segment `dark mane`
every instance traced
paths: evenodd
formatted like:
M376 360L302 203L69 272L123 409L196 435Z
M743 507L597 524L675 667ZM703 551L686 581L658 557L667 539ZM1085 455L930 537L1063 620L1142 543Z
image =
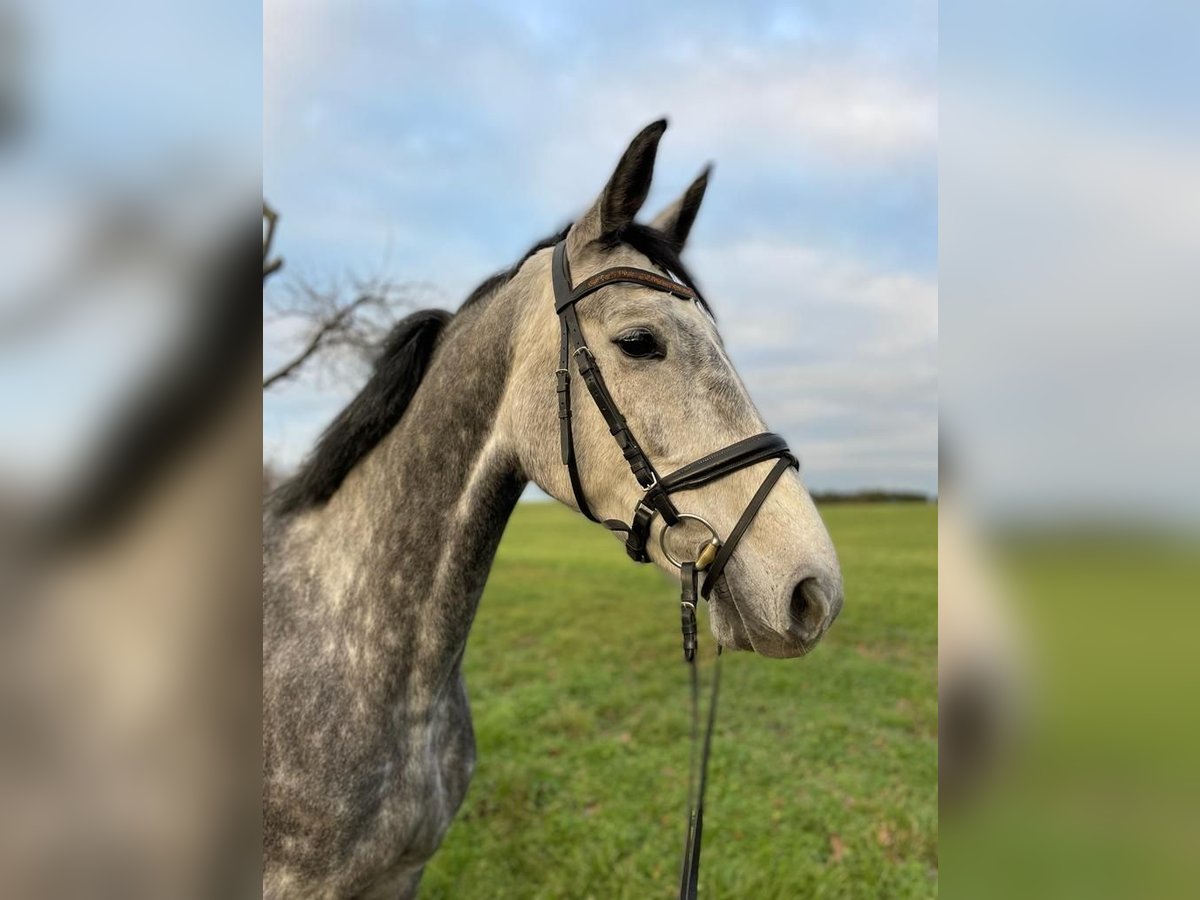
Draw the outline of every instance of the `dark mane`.
M453 315L443 310L425 310L411 314L396 325L387 338L372 375L365 386L324 431L317 445L296 474L281 485L272 496L273 509L281 515L324 503L336 492L349 472L400 420L416 392L441 334Z
M276 514L283 515L324 503L335 493L353 467L399 422L421 382L439 338L453 314L442 310L427 310L414 313L397 324L389 335L370 379L360 392L323 432L316 446L294 476L287 480L272 494L271 503ZM645 255L651 263L698 292L694 280L679 256L679 248L659 230L635 223L601 238L602 245L609 249L624 244ZM510 280L531 256L560 242L570 229L570 225L533 245L515 265L486 279L467 298L459 309L470 307L491 295Z

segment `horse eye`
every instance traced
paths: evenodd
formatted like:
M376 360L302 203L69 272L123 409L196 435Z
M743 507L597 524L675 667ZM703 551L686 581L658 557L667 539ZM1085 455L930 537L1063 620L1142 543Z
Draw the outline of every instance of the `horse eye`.
M618 336L614 341L627 356L640 359L660 357L665 356L655 337L650 331L643 329L633 329Z

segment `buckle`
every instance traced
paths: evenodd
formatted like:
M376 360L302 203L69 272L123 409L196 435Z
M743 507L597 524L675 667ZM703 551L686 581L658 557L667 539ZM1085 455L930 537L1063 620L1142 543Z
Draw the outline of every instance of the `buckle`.
M574 351L572 355L576 360L577 367L579 367L581 375L587 370L595 367L594 359L587 345L581 345ZM585 354L581 357L580 358L580 354Z

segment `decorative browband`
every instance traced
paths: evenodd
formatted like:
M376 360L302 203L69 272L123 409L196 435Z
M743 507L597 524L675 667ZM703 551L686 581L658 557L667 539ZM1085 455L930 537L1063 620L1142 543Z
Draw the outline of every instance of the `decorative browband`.
M613 267L604 270L584 280L574 287L569 296L559 301L559 309L568 304L577 302L600 288L616 283L625 283L640 284L659 291L671 294L681 299L696 300L698 296L695 291L683 284L649 271L631 267Z

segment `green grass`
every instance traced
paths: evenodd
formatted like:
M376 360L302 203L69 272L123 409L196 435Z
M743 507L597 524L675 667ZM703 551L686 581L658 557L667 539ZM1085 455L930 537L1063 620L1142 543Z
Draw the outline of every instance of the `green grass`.
M506 531L467 649L465 667L478 744L478 765L466 802L424 877L423 898L564 897L675 897L684 831L688 757L687 674L679 649L678 588L652 567L632 564L613 537L555 504L521 504ZM706 897L786 898L933 897L937 892L936 507L920 505L835 506L822 510L843 564L846 607L820 647L802 660L774 660L741 653L726 654L706 813L701 892ZM705 678L709 671L714 645L704 622L701 633Z

